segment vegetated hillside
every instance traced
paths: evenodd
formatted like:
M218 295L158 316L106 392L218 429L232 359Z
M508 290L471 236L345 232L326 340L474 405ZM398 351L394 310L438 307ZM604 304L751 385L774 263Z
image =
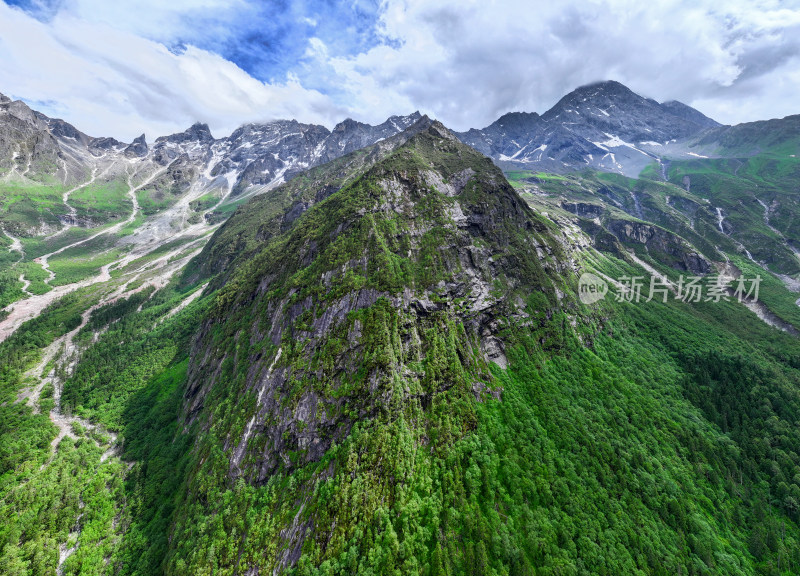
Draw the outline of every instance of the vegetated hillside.
M147 141L144 135L127 144L108 137L93 138L62 120L47 117L22 103L0 96L0 243L7 247L0 271L0 303L8 314L12 303L41 295L34 308L41 310L51 301L52 288L76 286L120 270L126 263L151 257L165 247L180 244L198 247L251 196L263 195L260 201L286 213L287 222L346 182L329 171L306 172L309 167L320 166L343 155L352 154L341 174L352 174L353 161L367 167L390 148L396 137L421 119L419 113L391 117L375 127L347 119L332 129L288 120L241 126L228 137L215 138L206 124L197 123L182 132ZM732 162L717 203L706 207L726 237L705 239L727 253L737 250L780 274L797 274L797 237L783 229L797 220L791 206L794 189L780 184L780 200L756 179L738 179L735 162L767 157L777 166L765 165L761 173L770 188L769 172L780 171L797 154L796 117L724 128L692 108L675 102L659 104L613 81L577 88L542 116L534 113L508 113L487 128L459 134L459 138L492 157L505 170L545 170L571 175L585 169L667 180L670 168L720 157ZM226 234L240 234L237 242L217 242L230 253L207 254L197 277L211 276L234 255L246 260L254 235L267 233L258 222L250 222L239 231L228 228ZM727 201L724 192L730 187L755 189L739 214L739 204ZM275 190L301 174L314 180L297 183L294 194ZM759 225L758 206L750 200L765 202L768 222ZM629 214L641 219L645 212L635 202ZM367 145L379 153L360 152ZM702 250L705 258L717 258Z
M334 445L346 441L357 428L368 442L376 441L402 416L413 424L410 432L442 450L473 426L475 398L497 394L488 362L506 365L504 336L516 325L531 323L531 312L544 315L563 306L561 299L572 283L569 263L554 231L519 198L491 161L457 141L445 128L435 122L339 191L308 210L282 234L266 239L252 258L241 265L217 295L217 305L199 333L191 357L186 405L188 419L211 431L202 449L223 443L233 448L226 463L209 458L203 478L243 479L256 484L320 461ZM390 481L385 475L378 475L376 489ZM299 548L303 537L286 545Z
M3 258L0 274L0 316L11 313L10 304L40 296L34 308L41 310L53 299L45 294L57 287L68 286L70 291L79 288L78 284L123 268L129 262L151 257L167 246L174 248L178 243L198 245L251 195L266 192L310 168L398 134L422 118L419 113L391 117L377 127L346 119L333 129L286 120L244 125L225 138L214 138L206 124L197 123L181 133L156 138L148 144L144 134L127 144L108 137L92 138L62 120L50 118L0 94L0 242L12 258Z
M507 175L529 201L551 212L567 211L577 216L584 230L602 243L604 236L596 234L601 228L608 234L635 245L643 243L621 237L614 223L627 222L634 227L661 228L688 242L705 260L723 262L727 259L740 259L781 277L794 292L800 291L800 227L800 207L796 185L800 176L800 159L790 155L765 152L754 156L725 158L700 158L670 161L663 166L652 164L636 179L614 174L586 170L578 174L553 175L528 171L512 171ZM709 270L698 268L703 274Z
M358 177L417 133L430 127L432 122L427 116L423 116L403 131L373 144L347 154L340 158L301 173L291 180L257 196L251 201L237 209L234 216L219 228L185 275L188 282L214 277L214 284L219 286L236 266L250 259L265 242L290 228L295 221L314 204L325 199Z
M514 175L532 211L489 160L461 144L443 126L433 123L395 147L358 154L299 177L269 202L252 200L208 243L215 265L192 264L180 281L102 300L96 287L76 292L0 344L0 509L7 520L0 531L0 572L11 574L267 574L783 574L800 572L800 389L799 339L769 327L738 302L605 302L585 307L575 296L576 273L588 269L612 278L643 274L630 252L673 280L680 272L712 273L720 258L705 258L727 234L713 235L712 211L691 220L668 208L697 200L677 183L590 173L574 176ZM45 415L59 401L63 415L79 416L56 449L49 444L59 431ZM44 385L33 406L14 400L40 382ZM199 284L216 272L204 295L192 301ZM780 285L768 284L767 297L786 296ZM737 257L736 264L754 273L758 265Z
M796 479L798 392L797 340L766 327L739 304L615 304L587 310L570 296L568 257L555 231L523 206L492 165L433 129L424 132L295 220L287 231L265 240L258 250L204 306L209 306L188 357L184 347L158 377L130 397L125 433L131 459L138 461L128 489L139 496L112 562L123 573L263 573L277 567L302 573L636 573L768 574L797 568ZM159 338L131 329L127 334L112 331L97 343L114 354L85 364L85 370L116 364L147 341L158 350ZM76 378L66 389L78 411L130 385L119 382L115 392L81 386ZM585 263L614 276L636 272L627 263L589 253ZM487 297L482 284L496 276Z
M733 126L721 126L709 131L699 139L698 145L718 147L717 151L720 155L731 156L752 156L760 153L789 154L797 154L800 150L800 116L796 115L779 119L775 119L745 123Z

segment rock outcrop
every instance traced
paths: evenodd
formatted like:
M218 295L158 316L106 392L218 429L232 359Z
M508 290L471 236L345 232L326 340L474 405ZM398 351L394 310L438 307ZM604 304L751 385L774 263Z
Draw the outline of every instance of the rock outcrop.
M621 220L612 220L607 223L607 227L622 243L631 243L644 245L654 258L661 260L677 269L697 274L708 274L712 269L712 264L687 242L678 236L660 227L640 222Z

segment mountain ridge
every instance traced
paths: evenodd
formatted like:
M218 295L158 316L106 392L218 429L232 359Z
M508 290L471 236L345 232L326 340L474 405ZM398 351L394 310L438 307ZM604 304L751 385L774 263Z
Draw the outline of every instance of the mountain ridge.
M635 176L659 157L658 148L671 141L684 141L720 124L684 104L672 102L660 104L654 100L640 96L615 80L583 85L566 95L542 115L527 113L507 114L482 130L474 129L458 134L464 141L491 157L506 169L536 169L559 172L592 168ZM509 120L513 121L511 128L504 124Z
M730 130L685 104L675 101L660 103L638 95L615 80L582 85L566 95L541 115L535 112L508 112L487 126L456 133L461 140L492 158L504 169L537 169L556 172L573 171L590 168L636 177L648 164L668 158L684 158L715 153L706 146L714 136ZM69 123L32 112L22 101L8 101L3 106L13 105L20 116L39 116L76 165L64 170L36 176L40 178L54 177L66 181L75 181L73 173L88 170L97 156L122 149L128 158L146 158L151 149L158 149L158 162L162 165L185 153L187 144L202 144L190 154L196 162L215 162L207 168L211 177L224 176L229 182L209 180L209 186L228 186L233 196L258 192L290 178L300 170L329 161L405 129L421 117L418 111L406 116L393 116L375 126L347 118L330 130L323 126L284 120L244 124L227 136L215 139L205 123L197 122L183 132L158 137L150 144L142 135L130 143L122 143L112 138L87 136ZM83 159L74 144L80 144L91 153ZM47 165L56 166L59 160L49 157ZM286 139L279 145L272 141L277 139Z
M564 104L559 113L582 118L581 128L523 113L503 116L496 127L514 147L533 125L546 124L547 153L562 159L562 172L506 171L438 122L424 116L392 117L379 128L344 120L333 132L292 121L242 127L235 139L216 139L200 122L175 135L125 144L104 140L90 146L59 122L9 120L19 130L3 174L0 296L11 302L0 322L0 414L0 572L12 574L190 574L328 576L355 575L711 574L747 576L795 573L800 565L800 389L799 308L777 274L800 271L793 248L800 235L796 186L800 172L790 128L777 140L773 124L713 132L701 146L692 137L671 144L680 157L642 153L606 129L640 131L678 113L698 121L691 111L673 104L650 124L581 96ZM759 303L722 291L718 300L681 298L687 275L709 287L763 276ZM651 161L637 179L580 165L601 146L625 169L620 147ZM14 236L8 215L44 219L59 214L61 227ZM662 106L612 86L610 99L631 98L644 111ZM604 300L584 302L586 278L609 289ZM665 298L646 298L647 287L666 285ZM643 289L635 301L623 287L639 279Z
M198 454L221 442L226 446L226 462L209 458L188 482L204 502L209 487L239 482L267 487L286 475L321 467L312 477L291 487L292 500L312 491L314 483L363 475L371 490L394 494L393 462L372 470L343 460L325 461L339 447L378 442L399 425L423 443L423 452L443 453L476 425L475 404L503 397L497 370L507 368L506 347L513 345L513 326L537 326L556 310L575 310L571 296L574 272L556 230L525 204L492 161L462 143L439 122L430 121L353 177L342 188L314 204L272 236L265 237L217 290L214 304L193 341L183 402L184 425L209 431L198 439ZM339 533L352 514L371 516L378 504L369 500L349 510L325 503L291 519L278 512L281 519L272 532L284 553L253 561L263 569L283 571L294 567L302 550L325 541L330 532ZM233 215L225 226L236 227L239 221L266 212L263 202ZM194 514L206 514L197 504L176 525L176 534L190 530ZM324 554L333 557L343 549L334 542ZM227 241L221 229L208 245ZM262 545L255 537L248 546Z

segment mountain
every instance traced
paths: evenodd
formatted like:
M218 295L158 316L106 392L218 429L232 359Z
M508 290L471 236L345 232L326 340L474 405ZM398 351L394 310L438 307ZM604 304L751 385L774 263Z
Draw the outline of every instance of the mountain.
M237 405L251 396L259 398L231 458L228 474L262 484L277 472L318 461L334 442L343 441L357 423L363 427L383 413L415 412L496 388L487 362L506 365L500 324L526 319L525 302L535 291L548 308L562 305L557 294L566 291L563 249L552 229L524 204L490 161L460 143L440 123L422 129L338 191L287 223L285 215L272 216L281 222L271 226L263 204L236 213L225 225L236 229L255 216L266 227L285 232L260 237L259 247L240 264L220 292L219 303L199 334L192 353L186 400L188 419L220 431L220 439L231 436L226 427L238 427L239 414L232 420L216 421L215 397ZM240 388L230 388L232 375L217 371L229 349L246 341L257 356ZM423 376L415 366L429 350L441 345L442 361L454 362L439 377ZM211 334L230 334L234 339L220 349ZM223 228L209 243L210 250L228 238ZM453 333L449 342L438 342L447 326ZM392 338L385 340L382 326L394 326ZM266 445L249 447L250 437L266 440ZM261 327L249 323L256 313L262 319ZM284 411L287 403L299 407L294 413Z
M0 93L0 170L4 173L14 170L22 175L37 174L41 171L57 169L58 154L59 150L56 138L50 131L46 119L35 113L21 101L13 101ZM83 136L68 125L57 125L57 131L69 138L73 134Z
M720 125L699 112L679 102L658 103L638 95L618 82L608 81L581 87L567 95L543 115L520 113L506 114L482 130L473 129L458 135L464 142L493 158L505 169L532 169L561 172L588 167L635 176L646 166L656 160L662 146L672 141L682 141Z
M576 215L585 230L596 229L599 224L606 233L622 241L619 233L655 223L661 230L654 235L660 237L666 232L686 241L707 261L723 261L731 255L773 272L793 292L800 292L800 229L797 224L800 213L796 184L800 171L800 126L797 115L781 119L708 128L689 138L662 145L660 155L635 177L587 169L579 172L560 170L558 177L530 170L515 170L508 173L520 189L532 192L527 198L548 211L566 210ZM662 244L659 254L671 252Z
M800 231L795 223L800 213L794 185L800 168L796 160L800 152L800 127L797 116L725 127L680 102L659 103L639 96L617 82L605 82L579 88L566 96L543 115L520 113L507 114L485 129L458 134L463 141L491 156L522 189L533 192L529 199L549 212L572 212L585 232L606 248L619 241L616 253L643 248L671 267L706 274L709 263L735 254L776 274L791 291L800 291ZM625 177L604 176L605 172Z
M689 106L678 101L666 101L661 104L661 108L670 111L672 115L681 118L691 126L692 124L698 127L707 129L712 128L719 127L720 124L706 116L697 110ZM696 133L694 129L691 132Z
M709 155L740 156L752 156L763 153L773 153L786 156L795 157L800 150L800 116L795 115L784 118L740 124L735 126L723 126L707 132L698 140L697 145L706 148Z
M256 196L252 201L238 208L234 215L220 227L197 260L197 269L192 269L192 279L213 277L218 281L228 276L230 270L250 259L261 243L286 230L299 217L316 203L327 198L361 175L417 133L430 127L433 122L425 116L420 117L401 132L385 138L379 138L376 143L348 153L340 158L321 166L310 169L297 178Z
M7 160L0 178L0 483L0 574L300 574L800 574L800 305L800 245L796 117L724 128L678 103L658 104L611 83L577 90L545 115L516 113L505 116L482 146L543 133L562 158L548 173L543 160L518 163L485 156L437 121L415 113L373 127L347 119L333 130L289 120L245 126L219 139L201 122L178 134L126 143L91 136L1 97L0 134ZM647 129L671 140L633 177L584 161L600 137L636 140ZM701 298L687 298L688 283L702 286ZM737 296L737 282L761 291Z
M638 142L648 139L660 142L690 136L708 128L720 125L685 105L675 102L660 104L655 101L638 95L618 82L608 81L581 87L562 98L557 104L542 116L543 121L552 122L560 120L577 133L591 135L593 129L603 133L610 132L623 139Z
M692 265L684 241L652 222L623 234L620 208L602 206L596 198L624 197L623 177L612 174L554 176L535 197L523 186L513 187L491 160L461 143L442 125L423 117L401 134L308 171L239 207L172 283L147 286L147 258L109 280L122 291L79 293L58 303L0 345L2 391L11 398L19 389L41 413L13 401L0 405L0 423L16 427L0 441L0 466L19 475L0 491L0 506L9 521L0 556L3 569L126 574L178 573L374 573L529 574L541 572L767 574L779 563L792 573L800 565L795 470L800 436L793 424L800 411L796 337L773 329L738 302L628 302L611 298L587 306L578 298L577 276L588 271L609 279L655 270L678 281L671 264ZM542 207L555 183L595 191L595 201ZM32 373L50 370L38 395L22 369L40 353L35 342L47 349ZM67 430L54 451L47 409L60 416ZM624 238L604 245L601 227ZM574 226L572 218L598 223L596 230ZM51 513L64 520L52 527L42 520Z
M331 131L322 126L282 120L261 124L244 125L225 138L215 139L206 125L198 123L181 133L159 137L149 146L144 134L127 144L108 138L89 137L67 123L33 111L21 101L12 101L4 96L0 108L0 168L6 181L19 187L33 184L65 188L88 188L93 184L118 182L122 187L132 169L149 186L137 192L143 213L151 216L173 208L170 220L191 218L197 211L219 221L219 216L209 215L208 208L229 201L234 203L246 196L266 191L306 169L329 161L402 131L421 117L418 111L408 116L394 116L376 127L346 119ZM6 216L0 214L0 224L11 231L22 234L37 230L54 230L72 220L85 222L108 219L109 214L100 214L84 206L69 207L66 203L32 217L23 206L7 208ZM131 209L121 193L114 208L120 216Z

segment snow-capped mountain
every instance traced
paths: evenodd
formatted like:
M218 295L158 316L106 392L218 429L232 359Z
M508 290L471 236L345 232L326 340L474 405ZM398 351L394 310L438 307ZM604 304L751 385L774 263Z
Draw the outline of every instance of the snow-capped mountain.
M91 138L66 122L30 110L24 103L1 97L0 110L0 168L30 177L51 176L67 185L84 181L87 175L104 169L100 164L118 158L152 164L154 170L162 171L153 184L157 187L183 193L193 186L196 197L212 192L219 197L239 198L267 191L308 168L325 163L403 131L420 118L418 111L408 116L393 116L375 127L348 118L331 130L323 126L288 120L243 125L227 137L215 138L206 124L195 124L184 132L160 137L149 146L144 135L127 144L108 138ZM637 176L645 166L665 156L698 156L697 148L688 148L700 135L720 125L682 102L659 102L639 96L618 82L610 81L581 87L567 95L544 114L514 112L506 114L487 127L456 134L465 143L488 155L504 169L530 169L563 172L587 167Z
M79 182L96 169L99 161L109 162L113 157L152 164L154 169L162 169L165 177L180 187L196 184L205 189L225 188L234 196L259 192L284 182L303 170L329 161L403 131L421 118L419 112L404 116L393 116L380 125L374 126L348 119L337 125L332 131L321 125L304 124L294 120L282 120L241 126L229 136L216 139L205 124L197 123L181 133L159 137L149 146L144 134L129 143L122 143L112 138L92 138L61 119L53 119L30 109L25 103L0 95L0 169L8 174L36 179L51 177L67 185Z
M394 116L379 126L373 126L348 119L340 123L331 131L322 126L283 120L262 124L248 124L241 127L228 137L210 142L209 151L210 175L215 177L222 176L229 182L233 195L263 191L290 179L298 173L310 167L325 163L403 131L420 118L420 114L416 112L407 116ZM156 143L163 149L170 145L177 147L189 140L176 143L175 135ZM206 134L194 126L186 132Z
M664 146L681 142L720 125L696 110L679 102L659 103L636 94L618 82L610 81L581 87L562 98L556 105L541 116L535 113L508 113L482 130L473 129L458 135L464 142L490 156L503 167L561 171L585 167L624 173L635 176L648 164L656 160Z

